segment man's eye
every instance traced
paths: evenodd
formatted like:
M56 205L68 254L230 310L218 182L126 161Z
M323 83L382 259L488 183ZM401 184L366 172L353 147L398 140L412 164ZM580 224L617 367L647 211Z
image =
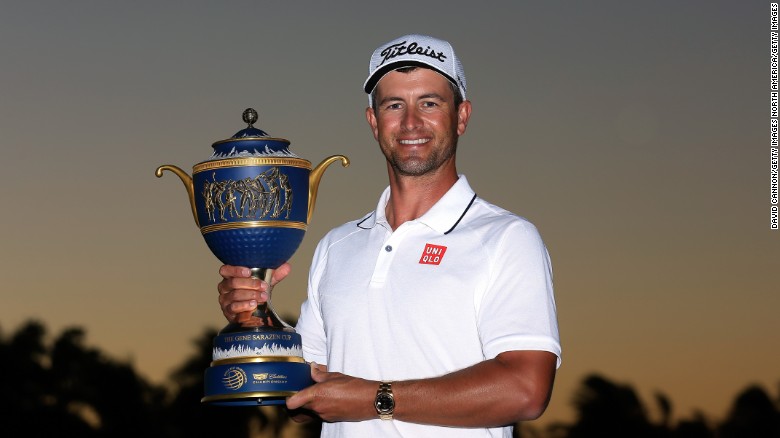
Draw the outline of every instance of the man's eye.
M423 108L424 107L429 107L427 108L434 107L438 106L439 105L435 102L431 101L426 101L422 103Z

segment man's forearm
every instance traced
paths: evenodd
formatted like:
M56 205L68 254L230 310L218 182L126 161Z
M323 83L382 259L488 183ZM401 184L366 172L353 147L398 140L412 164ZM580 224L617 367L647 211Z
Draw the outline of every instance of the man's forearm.
M494 427L537 418L545 409L551 393L557 359L554 354L542 351L514 351L502 353L497 357L440 377L392 382L395 401L394 418L406 422L447 426L476 427ZM378 382L327 371L324 366L312 364L312 377L316 384L302 390L287 400L287 407L291 409L303 408L312 411L325 421L362 421L379 418L373 403L379 386Z
M474 427L495 427L537 418L544 412L550 397L555 373L556 355L541 351L515 351L503 353L494 359L488 360L459 371L435 378L393 382L393 392L396 400L395 419L408 422L449 426Z

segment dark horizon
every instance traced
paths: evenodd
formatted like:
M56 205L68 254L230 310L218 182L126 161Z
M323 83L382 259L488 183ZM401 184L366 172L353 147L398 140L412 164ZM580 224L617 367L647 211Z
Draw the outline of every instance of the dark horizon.
M148 437L169 437L229 435L234 437L285 436L312 438L319 436L320 427L317 421L302 425L293 422L285 410L277 407L219 407L200 403L203 392L203 373L211 361L211 341L218 331L207 329L192 344L194 352L180 363L164 383L155 385L138 375L132 364L114 359L99 349L88 346L86 331L75 326L51 337L41 322L29 321L10 334L0 337L0 386L4 387L0 418L6 429L30 436L131 437L142 435ZM689 416L676 414L673 400L661 391L654 395L654 404L660 415L654 419L648 408L648 403L639 397L632 385L615 381L597 373L583 376L575 393L568 395L577 415L570 421L517 423L515 437L574 438L711 438L780 437L780 377L774 394L759 386L748 386L734 396L728 416L722 419L711 418L699 411ZM559 390L553 397L562 397Z

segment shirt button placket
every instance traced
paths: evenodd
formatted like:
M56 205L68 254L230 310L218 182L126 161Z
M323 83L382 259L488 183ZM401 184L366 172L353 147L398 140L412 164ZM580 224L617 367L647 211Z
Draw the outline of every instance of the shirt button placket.
M382 247L379 254L378 253L377 261L371 282L384 282L388 271L397 251L399 237L396 233L388 239Z

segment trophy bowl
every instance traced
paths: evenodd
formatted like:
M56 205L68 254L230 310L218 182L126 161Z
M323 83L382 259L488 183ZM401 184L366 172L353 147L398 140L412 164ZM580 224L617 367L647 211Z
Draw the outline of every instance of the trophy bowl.
M329 156L313 169L311 163L290 151L288 140L273 137L253 126L259 116L253 108L247 108L241 117L249 125L228 139L216 142L212 146L214 152L207 160L193 166L192 176L175 165L162 165L157 168L156 176L161 177L166 169L179 177L187 190L194 220L212 253L224 264L250 267L253 277L270 282L274 270L292 257L302 241L313 212L321 176L330 164L340 160L345 168L350 161L343 155ZM285 398L312 384L309 367L302 358L300 335L277 315L272 306L269 292L269 300L252 311L240 314L237 321L229 324L214 338L212 363L205 373L203 402L222 405L263 405L284 404Z

